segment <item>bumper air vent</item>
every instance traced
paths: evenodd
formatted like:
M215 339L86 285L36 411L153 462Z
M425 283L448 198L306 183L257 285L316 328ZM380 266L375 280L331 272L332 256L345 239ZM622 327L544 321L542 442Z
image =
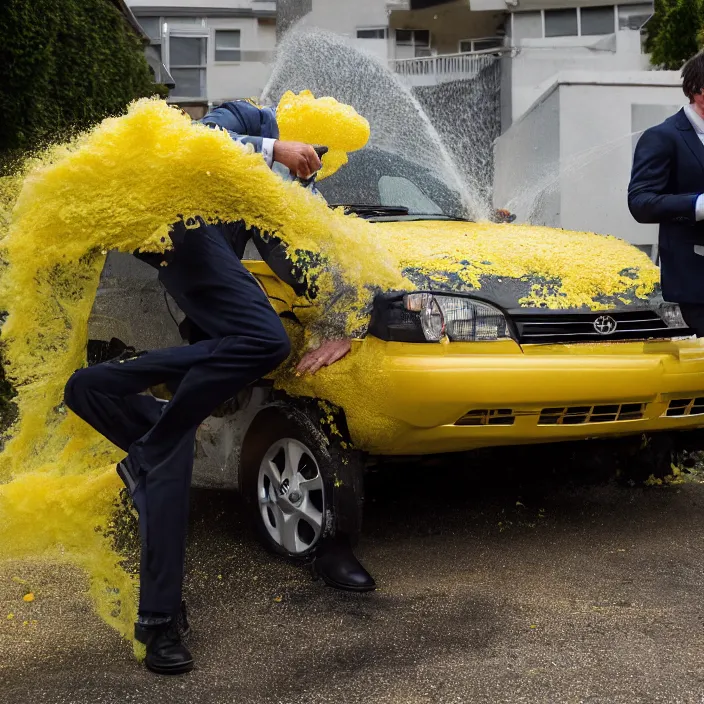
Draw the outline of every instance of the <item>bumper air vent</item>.
M546 408L541 411L538 425L575 425L634 420L641 420L644 416L646 403L630 403L624 404Z
M677 399L669 401L668 409L665 414L668 417L681 417L693 415L699 415L704 414L704 397Z
M568 312L557 310L540 310L517 309L509 312L518 334L518 341L522 344L548 344L578 342L596 342L619 341L681 337L692 335L693 331L687 328L670 328L655 311L648 309L622 311Z
M458 426L480 426L503 425L501 426L513 425L515 421L515 415L513 410L509 409L483 409L481 410L473 410L467 413L454 424Z

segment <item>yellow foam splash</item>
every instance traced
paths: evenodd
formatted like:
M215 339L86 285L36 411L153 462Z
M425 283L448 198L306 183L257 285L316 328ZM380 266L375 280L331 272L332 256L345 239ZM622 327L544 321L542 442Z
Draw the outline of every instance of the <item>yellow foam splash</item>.
M282 237L292 250L307 250L321 255L330 265L320 273L321 305L308 309L307 323L313 324L340 276L354 293L342 308L348 332L358 327L375 289L413 289L403 271L420 273L435 281L454 274L468 287L479 287L482 273L518 277L537 274L560 285L532 291L526 303L542 302L552 307L599 306L594 296L632 292L645 296L655 285L658 273L646 257L616 240L544 229L461 223L404 223L374 224L330 210L322 200L271 173L259 156L233 142L226 133L191 123L190 119L161 101L141 100L132 105L125 116L107 120L72 143L56 147L29 163L21 175L0 183L0 232L5 269L0 288L0 308L10 312L2 333L8 369L17 386L20 420L0 459L0 557L44 556L74 561L91 574L91 593L101 616L128 638L135 613L134 581L121 567L121 558L107 538L119 483L111 467L120 453L79 420L61 409L62 389L71 372L84 364L87 324L106 250L161 249L167 245L169 223L198 215L208 220L239 220ZM371 398L359 398L359 377L374 375L378 395L384 393L383 346L371 339L355 344L354 354L313 379L299 379L282 372L279 383L289 391L333 400L360 419L362 438L398 431L397 421L366 412ZM344 153L367 142L369 128L351 112L341 121L339 108L305 95L287 98L281 108L282 132L305 140L334 146ZM628 267L637 272L630 277L619 273Z
M367 144L370 136L370 126L367 120L356 112L351 106L342 104L331 97L315 98L311 91L305 90L298 94L288 91L283 95L277 107L277 121L279 125L281 139L297 141L327 146L330 150L322 159L323 166L317 179L323 179L333 174L348 162L347 153L361 149Z

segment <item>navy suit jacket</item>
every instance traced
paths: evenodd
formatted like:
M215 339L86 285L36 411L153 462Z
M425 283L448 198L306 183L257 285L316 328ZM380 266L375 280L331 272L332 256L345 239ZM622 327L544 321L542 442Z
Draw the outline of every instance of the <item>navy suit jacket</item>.
M704 303L704 221L696 222L695 206L698 196L704 192L704 147L683 109L659 125L645 131L639 140L635 152L631 179L628 191L628 205L633 216L639 223L660 223L659 248L663 297L668 301L680 303Z
M200 122L214 128L218 127L229 132L232 138L245 144L252 144L257 152L262 152L262 138L279 139L279 130L274 109L266 107L260 109L246 101L239 100L225 103L209 112Z

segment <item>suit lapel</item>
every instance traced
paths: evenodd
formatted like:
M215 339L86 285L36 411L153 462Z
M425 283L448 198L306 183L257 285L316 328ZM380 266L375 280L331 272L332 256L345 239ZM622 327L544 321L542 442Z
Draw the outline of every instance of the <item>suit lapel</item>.
M682 137L687 145L690 149L704 171L704 145L701 141L699 136L690 122L683 108L677 115L676 125Z

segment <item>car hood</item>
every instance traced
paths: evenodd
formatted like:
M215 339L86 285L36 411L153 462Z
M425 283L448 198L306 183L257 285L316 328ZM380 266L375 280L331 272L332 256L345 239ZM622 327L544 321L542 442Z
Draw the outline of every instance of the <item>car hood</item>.
M506 309L521 307L541 307L571 309L587 308L593 310L649 305L659 299L659 271L647 255L623 240L610 236L543 227L458 221L424 220L422 221L374 222L375 233L399 263L403 273L417 290L473 293Z

